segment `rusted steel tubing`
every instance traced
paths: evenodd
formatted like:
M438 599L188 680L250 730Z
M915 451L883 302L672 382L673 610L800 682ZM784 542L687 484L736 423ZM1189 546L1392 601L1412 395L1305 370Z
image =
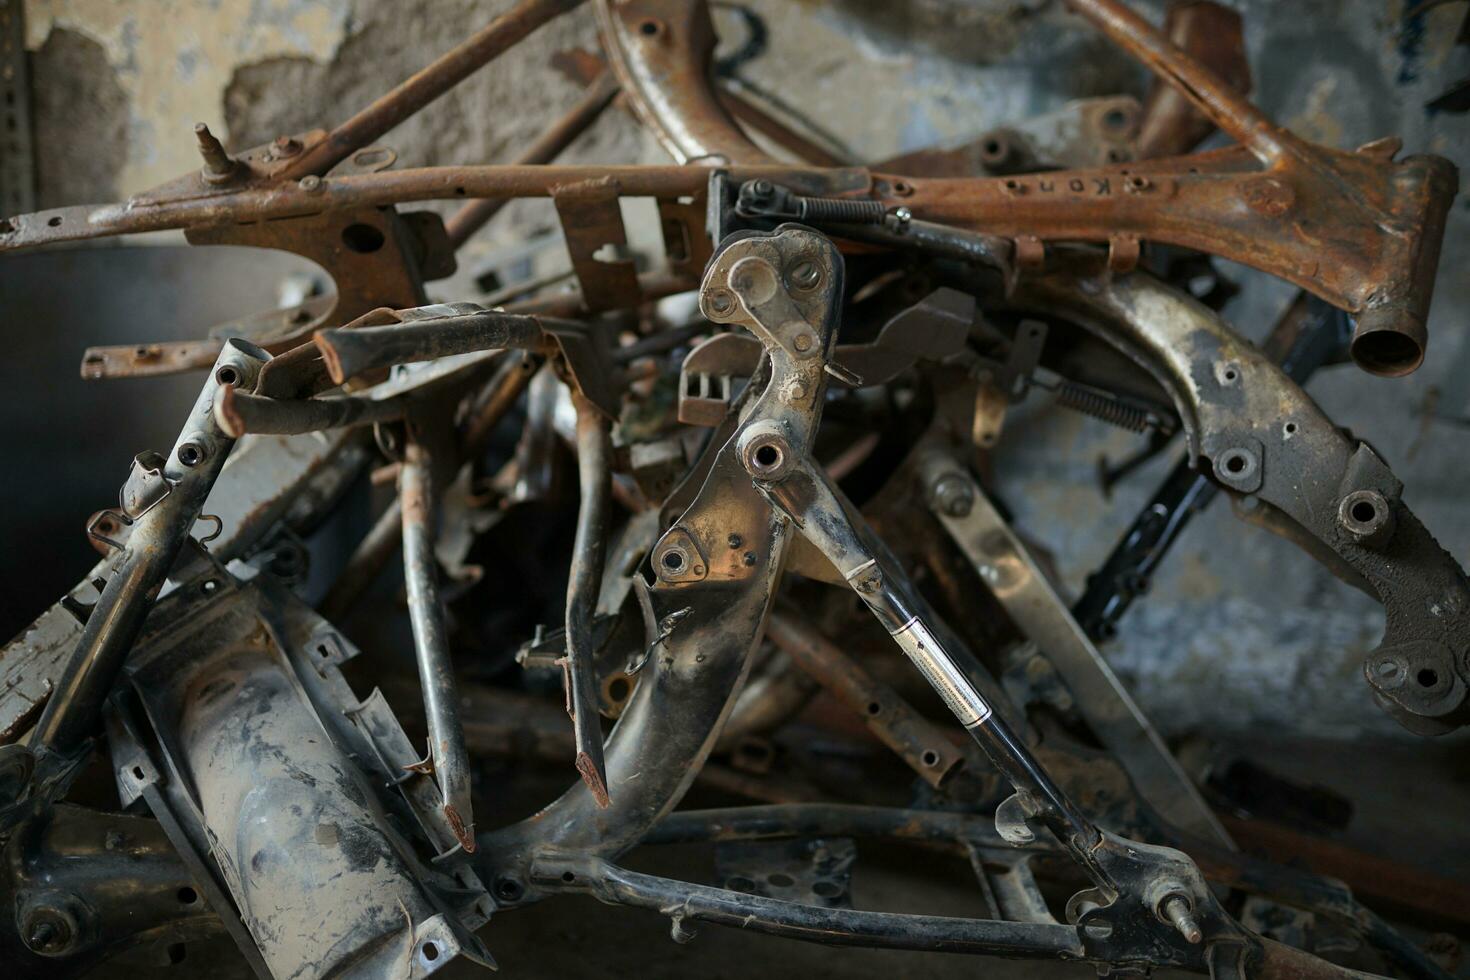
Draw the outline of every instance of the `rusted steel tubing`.
M1164 31L1184 53L1219 74L1227 85L1244 96L1251 91L1250 69L1244 45L1242 19L1240 13L1211 0L1187 0L1167 6ZM1167 157L1189 152L1214 131L1214 124L1195 108L1180 90L1161 78L1156 79L1142 107L1135 144L1137 155L1143 159Z
M1359 318L1351 351L1356 362L1371 373L1391 376L1412 372L1423 360L1428 315L1445 218L1457 185L1456 169L1444 158L1425 155L1391 161L1386 143L1351 153L1307 145L1266 171L1241 169L1257 165L1238 147L1163 161L1134 162L1125 168L1024 175L996 180L915 180L906 204L917 217L1026 241L1107 241L1123 236L1174 244L1229 258L1289 281ZM1282 235L1287 223L1310 234Z
M1011 849L1015 846L1001 839L991 816L949 811L921 810L834 803L751 806L680 811L665 816L646 836L643 843L656 844L766 840L793 837L824 836L867 838L888 838L948 845L971 841L981 846ZM1025 849L1057 853L1050 844L1031 844Z
M999 836L989 815L828 803L803 803L679 811L669 814L645 835L645 845L753 841L826 836L902 840L938 849L963 851L966 844L1009 850L1017 849ZM1427 978L1443 976L1412 943L1407 942L1370 910L1363 908L1341 882L1210 845L1191 842L1184 845L1210 880L1310 911L1353 928L1413 976ZM1051 843L1036 842L1023 847L1038 854L1060 854Z
M570 110L538 136L536 140L513 161L517 165L540 165L550 163L597 120L619 92L619 85L611 73L604 71L588 87ZM450 245L457 249L492 218L506 203L506 199L480 199L464 205L445 222Z
M225 386L215 398L214 413L220 428L231 438L239 438L247 433L268 434L296 434L343 427L374 424L401 418L407 402L403 397L375 399L360 396L296 399L276 399L241 393L232 386Z
M454 677L437 578L437 563L434 551L436 507L429 454L420 443L411 442L406 446L400 481L404 565L409 609L429 737L429 761L444 799L444 813L465 852L475 851L471 802L471 776L457 700Z
M97 727L103 701L111 691L158 592L191 531L234 443L215 422L214 403L218 389L230 385L252 387L269 355L246 341L228 340L185 421L175 445L166 460L152 453L159 474L147 485L167 492L148 507L129 500L128 485L124 489L122 509L143 511L132 515L132 528L115 567L84 628L79 644L34 730L31 743L39 755L65 760L84 745ZM142 467L141 457L132 470L136 477Z
M523 356L503 365L489 383L490 394L473 412L465 427L461 443L461 459L471 462L483 452L496 426L525 391L541 362L540 358Z
M952 952L1040 959L1084 959L1087 953L1076 926L879 912L806 905L633 872L598 858L538 859L533 870L533 881L549 890L587 892L599 900L773 935L829 945Z
M848 163L804 135L792 129L740 93L725 87L717 89L717 97L721 106L742 125L767 137L805 162L815 166L828 167L841 167Z
M772 613L767 626L767 638L790 657L794 663L865 720L870 730L922 778L937 789L965 764L964 754L948 739L940 728L921 716L891 688L873 677L812 626L783 611Z
M578 6L582 0L523 0L520 4L498 17L479 31L422 69L330 132L323 142L303 153L285 172L285 176L292 179L325 173L352 153L376 139L415 113L552 19Z
M1233 137L1265 163L1274 163L1300 141L1273 123L1255 106L1209 68L1191 57L1145 20L1117 0L1068 0L1069 5L1117 44L1138 58L1154 73L1177 88L1219 128Z
M9 217L0 223L0 250L122 234L273 219L355 208L442 199L545 197L562 184L611 179L624 196L674 197L704 195L709 176L707 168L675 165L661 166L488 165L422 168L325 178L307 188L294 181L181 198L151 198L145 194L120 204L83 205ZM867 173L856 168L835 170L783 165L731 167L731 179L736 182L762 177L816 194L867 189Z
M530 350L539 349L543 342L542 320L538 317L487 310L381 326L327 329L317 332L312 338L334 383L339 385L370 370L477 351L508 348Z
M1118 0L1069 0L1070 5L1177 89L1222 130L1235 137L1275 175L1245 189L1240 202L1277 219L1288 213L1309 252L1293 261L1296 278L1272 265L1240 260L1286 279L1359 316L1350 348L1354 361L1370 372L1390 376L1411 373L1422 361L1427 340L1426 323L1448 206L1457 182L1453 166L1436 157L1409 158L1386 181L1382 175L1366 175L1352 165L1351 156L1313 145L1279 127L1205 65L1192 58ZM1342 265L1340 293L1347 294L1355 277L1360 285L1350 306L1313 285L1320 267L1325 281ZM1380 143L1370 158L1387 170L1398 145ZM1345 209L1349 220L1335 222L1342 231L1329 232L1336 208ZM1379 251L1392 253L1385 264L1374 261ZM1322 216L1311 214L1313 203L1326 210ZM1174 203L1177 213L1188 209L1182 200ZM1418 160L1419 174L1408 169Z
M576 768L600 807L610 805L594 671L595 644L591 632L591 624L602 582L611 489L611 440L607 420L598 408L573 387L572 398L577 413L576 434L579 481L581 495L566 600L566 654L564 666L568 708L572 714L576 744Z
M320 606L320 611L327 620L338 622L345 618L365 591L379 576L397 550L401 540L402 516L399 502L396 498L388 506L357 546ZM490 383L492 392L473 417L461 442L461 459L472 459L482 452L494 428L520 397L534 372L523 368L520 362L505 366Z

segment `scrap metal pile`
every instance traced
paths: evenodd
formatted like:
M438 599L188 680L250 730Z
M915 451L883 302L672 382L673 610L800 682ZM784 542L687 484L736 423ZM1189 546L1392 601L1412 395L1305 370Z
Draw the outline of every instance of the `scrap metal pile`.
M1445 734L1470 721L1470 584L1410 510L1385 459L1328 419L1299 386L1316 367L1350 360L1374 375L1403 375L1418 367L1455 168L1386 138L1349 152L1312 144L1275 125L1247 100L1239 17L1208 2L1181 6L1163 34L1116 0L1070 0L1070 6L1161 80L1148 100L1093 99L960 147L855 167L757 102L712 82L713 20L695 0L526 0L336 129L298 133L233 156L201 125L203 168L118 205L71 207L0 220L0 250L176 228L195 244L254 245L302 254L331 275L332 292L232 323L197 341L87 350L85 377L208 372L171 451L139 453L118 498L86 527L103 560L0 657L0 828L5 839L0 955L11 978L183 958L193 943L228 935L260 977L422 976L462 957L484 963L519 906L574 893L667 916L678 941L702 921L822 943L1087 962L1102 970L1174 967L1218 977L1448 976L1443 965L1330 879L1244 854L1097 650L1194 511L1214 493L1383 603L1387 629L1361 670L1380 707L1418 735ZM1026 399L1052 400L1185 448L1184 459L1077 603L1067 603L989 485L1008 409ZM596 15L605 50L568 59L587 93L513 164L393 170L377 138L553 17ZM552 199L577 287L537 278L513 284L491 303L429 304L423 284L454 272L454 251L512 198ZM970 866L990 914L972 919L853 908L849 889L855 838L933 847ZM311 537L368 478L398 490L313 605L301 585ZM1215 311L1228 293L1212 255L1282 278L1302 291L1263 346L1244 341ZM666 166L556 166L554 158L608 108L633 112L676 161ZM415 665L364 653L341 631L399 554ZM559 767L572 787L529 819L500 826L476 812L508 791L482 763L498 755ZM820 690L845 709L829 739L875 737L892 755L775 757L774 744ZM678 842L717 843L719 886L661 878L619 865L631 848ZM666 255L643 271L629 257L620 199L655 199ZM763 805L677 811L693 784ZM448 221L408 204L463 200ZM1234 144L1190 154L1216 128Z

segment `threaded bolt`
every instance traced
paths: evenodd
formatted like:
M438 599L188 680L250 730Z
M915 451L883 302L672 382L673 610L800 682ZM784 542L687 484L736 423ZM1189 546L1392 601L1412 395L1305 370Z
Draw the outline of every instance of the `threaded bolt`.
M941 476L933 485L931 491L933 505L943 513L956 518L961 518L969 515L974 505L974 493L969 481L957 474L952 473Z
M1160 905L1160 912L1165 919L1170 922L1185 940L1191 944L1199 944L1203 937L1202 930L1194 916L1192 905L1187 897L1178 893L1172 893L1164 898Z

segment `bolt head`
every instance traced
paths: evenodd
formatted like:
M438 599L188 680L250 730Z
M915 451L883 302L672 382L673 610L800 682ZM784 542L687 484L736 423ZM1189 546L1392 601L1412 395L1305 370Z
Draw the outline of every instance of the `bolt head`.
M322 177L315 175L308 175L301 178L298 184L301 190L308 192L314 192L319 190L322 185Z
M938 479L932 489L932 499L935 506L949 516L957 518L968 516L973 509L974 499L973 489L967 480L956 474L948 474Z
M708 300L710 310L717 315L723 316L727 314L733 309L734 303L733 298L728 292L722 290L711 293Z
M799 352L805 352L810 350L813 345L813 337L809 334L803 333L796 336L793 341L794 348Z
M790 274L792 282L800 288L813 288L821 282L821 269L813 260L802 260L793 267Z

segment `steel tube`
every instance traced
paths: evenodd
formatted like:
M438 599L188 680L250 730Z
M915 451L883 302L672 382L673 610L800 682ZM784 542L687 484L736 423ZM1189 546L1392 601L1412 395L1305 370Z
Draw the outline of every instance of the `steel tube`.
M996 955L1021 958L1082 959L1085 954L1076 926L877 912L806 905L633 872L599 859L537 861L535 873L537 883L550 889L588 892L602 901L673 915L676 927L682 919L700 920L783 937L831 945Z
M572 398L577 414L576 430L580 499L571 567L569 572L565 615L566 637L565 679L576 739L576 768L600 807L608 807L609 801L594 666L595 647L590 628L601 586L608 528L611 485L611 440L607 420L590 401L574 389Z
M523 0L520 4L505 13L334 129L323 142L302 154L284 173L289 178L323 174L351 154L384 134L549 21L579 5L582 0Z
M111 235L311 215L322 212L432 200L546 197L559 185L606 179L615 182L624 196L674 197L704 195L709 177L708 168L676 165L658 166L488 165L420 168L324 178L307 189L294 182L233 189L202 197L154 199L144 197L120 204L83 205L9 217L0 228L0 251L40 244L96 238ZM861 169L826 170L794 166L764 165L731 167L732 182L762 177L815 194L865 190L870 179Z
M334 428L375 424L402 418L407 401L402 397L375 399L359 396L339 396L326 398L276 399L240 393L234 387L225 387L216 395L215 416L221 428L230 438L239 438L247 433L268 434L298 434Z
M1296 139L1278 127L1255 106L1213 71L1190 56L1149 23L1117 0L1067 0L1070 6L1090 21L1116 44L1133 54L1158 76L1175 87L1219 128L1246 146L1264 163L1271 164L1293 148Z
M539 135L535 141L512 162L516 165L541 165L550 163L598 119L620 90L616 78L605 71L589 85L570 110ZM451 247L457 249L500 211L507 201L502 199L481 199L467 203L448 219L445 224Z
M334 383L339 385L370 370L490 349L539 349L543 342L542 320L538 317L487 310L380 326L328 329L317 332L312 338Z
M41 755L65 759L84 746L98 725L101 706L110 691L156 597L196 521L234 443L215 421L214 404L219 389L227 384L252 387L269 355L245 340L228 340L186 419L177 442L162 467L162 478L169 483L169 493L137 518L112 573L87 622L77 648L36 726L31 743Z
M321 614L328 620L338 622L348 614L366 589L381 574L401 542L402 518L400 503L396 498L387 507L354 551L320 606ZM474 459L482 452L497 424L517 401L534 373L524 366L535 362L522 360L505 366L490 383L491 393L472 418L461 443L461 457L466 460Z
M400 492L404 561L409 610L429 736L429 760L444 799L444 813L466 853L474 851L470 770L459 713L454 677L437 578L437 562L434 552L436 505L429 454L419 442L408 443L400 475Z

